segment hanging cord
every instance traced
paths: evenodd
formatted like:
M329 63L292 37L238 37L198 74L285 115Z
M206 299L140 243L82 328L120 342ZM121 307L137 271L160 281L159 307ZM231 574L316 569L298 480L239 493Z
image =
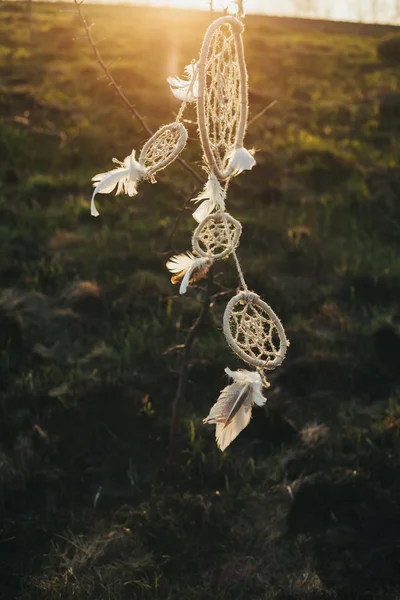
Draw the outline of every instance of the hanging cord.
M248 291L248 288L244 278L243 270L242 269L236 251L235 247L234 242L232 242L231 249L231 253L233 257L241 284L243 291ZM225 212L223 211L222 216L225 228L228 239L232 239L231 238L227 217ZM225 194L226 196L230 181L231 180L227 180L225 184Z

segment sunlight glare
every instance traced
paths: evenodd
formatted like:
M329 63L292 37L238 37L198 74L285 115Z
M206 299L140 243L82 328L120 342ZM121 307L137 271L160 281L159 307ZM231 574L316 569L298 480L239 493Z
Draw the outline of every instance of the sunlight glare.
M281 0L277 2L273 0L244 0L244 9L248 13L264 14L274 16L304 17L334 20L389 23L397 25L400 21L400 7L399 0L383 0L379 2L375 0L328 0ZM133 4L157 7L166 7L186 9L210 10L210 0L130 0ZM225 8L229 8L229 12L233 14L231 9L236 5L233 0L213 0L213 7L215 11L220 12ZM123 0L110 0L120 2Z
M156 7L165 7L169 6L175 8L205 10L210 10L210 0L146 0L148 5ZM236 2L233 0L213 0L213 8L218 11L222 11L227 8L232 15L236 10Z

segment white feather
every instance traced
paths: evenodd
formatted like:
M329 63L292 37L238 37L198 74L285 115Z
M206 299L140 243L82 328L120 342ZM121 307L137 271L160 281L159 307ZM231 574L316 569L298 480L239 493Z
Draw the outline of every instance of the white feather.
M221 423L217 423L215 435L217 444L221 451L224 451L239 434L250 422L252 411L252 407L248 404L244 404L239 410L232 421L226 427Z
M206 183L202 192L195 198L191 201L196 202L204 201L196 210L193 214L194 219L199 223L200 223L210 214L215 210L225 210L225 202L226 193L218 180L214 177L210 177Z
M248 150L243 147L239 147L232 151L228 156L229 160L228 169L227 169L232 175L236 175L240 174L244 170L251 170L256 164L254 157Z
M233 418L235 410L246 401L249 391L249 386L245 386L235 383L233 383L225 387L221 392L216 403L212 407L207 417L203 421L204 423L211 424L221 423L225 425Z
M211 262L209 258L199 258L194 256L190 251L185 254L181 254L172 257L166 264L167 269L174 274L185 273L181 282L179 293L182 294L186 293L190 280L195 270L203 267L206 265L210 266Z
M146 176L147 172L146 168L138 162L135 158L136 151L134 150L133 150L129 158L129 163L131 180L137 177L142 177Z
M232 371L226 367L225 372L233 379L233 383L224 388L221 392L217 401L212 407L209 414L203 421L204 424L216 424L216 440L219 448L224 451L229 445L249 423L253 405L263 406L267 400L262 396L262 389L263 383L259 373L245 370Z
M113 174L117 173L117 171L122 172L126 172L126 168L121 168L119 167L118 169L114 169L114 170L98 174L93 177L92 177L91 181L94 182L92 186L96 187L97 183L102 181L106 178Z
M166 79L170 86L171 91L176 98L183 102L191 102L197 99L198 95L197 63L187 65L184 70L188 79L182 79L175 76L170 76Z
M199 223L201 223L208 215L212 213L213 209L213 204L211 200L206 200L200 204L193 214L193 218Z
M129 197L133 197L137 195L138 194L137 187L137 179L135 180L128 179L127 181L123 182L122 186L123 186L124 191Z
M183 279L182 280L179 291L180 294L185 294L187 290L189 283L189 282L194 271L198 268L203 266L209 262L209 259L205 258L196 258L193 262L189 269L187 271Z
M92 178L94 189L91 201L91 216L99 216L95 203L95 196L99 193L111 193L117 186L116 196L123 191L130 197L137 195L137 185L140 179L147 175L147 169L135 160L135 149L132 153L121 162L115 159L112 161L122 166L120 166L108 172L97 174Z
M190 268L193 263L195 256L190 252L185 253L181 254L171 257L166 264L168 270L173 273L179 273L186 270Z
M250 398L251 394L251 386L248 384L243 384L235 382L227 386L222 390L218 399L211 409L209 414L203 421L203 423L216 425L216 441L219 448L224 451L227 447L249 423L251 417L252 403Z
M171 91L176 98L182 102L192 102L197 99L197 95L194 94L194 91L190 92L189 87L189 85L185 85L184 87L179 87L175 88L171 87Z
M108 173L100 174L96 175L93 179L94 182L98 181L98 184L94 183L95 187L92 197L91 202L91 216L99 216L94 200L97 193L111 193L115 188L118 184L122 178L129 176L129 169L118 168ZM105 176L100 179L97 179L102 176Z
M255 371L240 370L236 371L232 371L228 368L226 368L225 371L229 377L231 377L235 382L243 385L247 384L251 386L251 390L252 402L258 406L263 406L266 402L266 398L262 394L263 383L261 377L259 373Z
M179 292L181 295L186 293L191 275L194 269L194 262L186 272L181 282Z

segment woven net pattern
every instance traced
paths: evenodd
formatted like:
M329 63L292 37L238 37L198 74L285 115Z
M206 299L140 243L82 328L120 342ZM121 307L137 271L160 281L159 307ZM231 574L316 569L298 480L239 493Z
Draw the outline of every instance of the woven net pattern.
M234 149L240 122L241 113L240 96L240 71L235 40L230 24L225 23L216 29L211 39L206 59L205 74L204 104L205 122L210 147L216 163L221 172L225 172L229 162L228 155Z
M286 352L287 343L281 323L271 308L254 294L248 293L243 293L230 300L224 315L224 332L231 347L241 358L253 366L267 368L274 368L282 362Z
M200 256L218 258L223 258L228 256L232 251L232 249L238 246L242 228L239 222L226 213L215 213L207 217L197 228L193 237L193 245L194 249Z
M184 148L187 141L187 132L184 126L180 123L174 123L162 127L152 136L144 146L141 153L139 162L146 168L150 176L158 171L163 169L173 162Z

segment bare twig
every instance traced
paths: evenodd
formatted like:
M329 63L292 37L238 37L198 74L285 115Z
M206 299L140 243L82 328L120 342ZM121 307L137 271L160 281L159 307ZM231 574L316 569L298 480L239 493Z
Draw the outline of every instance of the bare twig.
M248 127L249 127L253 124L260 118L269 110L274 106L277 104L277 100L274 100L265 107L251 119L248 123Z
M227 290L226 290L213 294L211 298L212 305L214 305L217 298L223 297L228 295L231 296L235 293L235 290L233 289L229 289Z
M199 315L189 330L186 337L182 354L182 358L177 391L172 408L172 416L170 432L170 448L169 461L171 465L174 460L177 434L179 430L182 407L185 397L188 378L190 351L197 334L198 329L203 325L209 311L211 294L211 288L213 277L213 267L211 267L207 276L204 294L201 309Z
M29 46L32 47L33 41L33 23L32 4L32 0L27 0L27 4L28 24Z
M172 249L173 245L173 239L178 227L183 215L190 203L193 198L196 197L201 188L196 187L193 192L188 195L185 199L183 204L179 210L169 235L167 245L166 252L168 252Z
M119 97L134 118L138 121L149 136L153 136L153 131L149 128L144 119L135 107L126 96L121 87L118 85L109 69L103 60L101 55L91 33L91 26L87 22L81 7L83 0L74 0L81 20L86 32L87 38L92 48L98 62L109 81ZM198 183L202 184L204 183L203 179L185 160L178 156L177 160L192 176Z
M163 355L167 355L177 351L183 350L184 348L184 344L178 344L174 346L169 348L163 352Z

